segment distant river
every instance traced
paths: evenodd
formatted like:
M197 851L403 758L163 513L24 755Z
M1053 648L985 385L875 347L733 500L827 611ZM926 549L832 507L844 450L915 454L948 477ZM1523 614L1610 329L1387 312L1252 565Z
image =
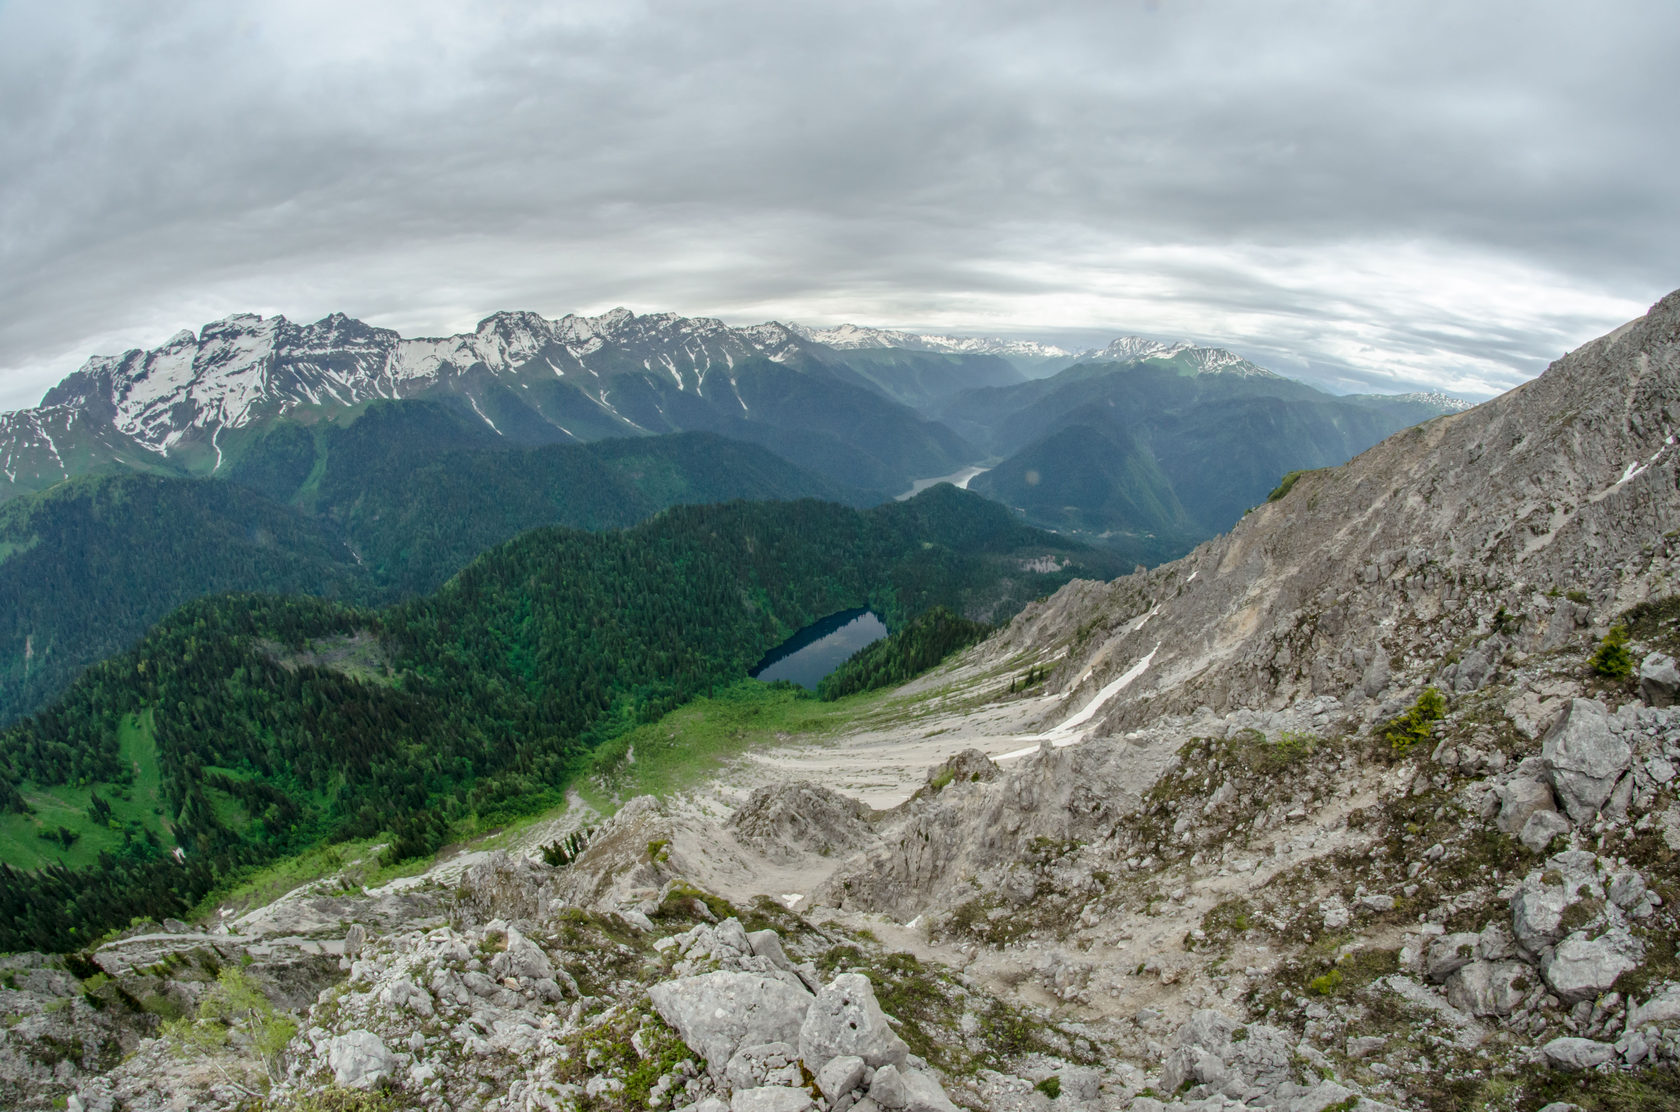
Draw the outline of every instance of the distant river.
M821 680L860 649L886 636L889 631L877 615L866 609L854 609L829 616L801 630L767 654L749 674L764 682L787 680L814 691Z
M970 466L947 475L914 480L910 490L895 497L897 501L904 501L941 482L949 482L962 489L966 489L973 478L991 469L987 466Z

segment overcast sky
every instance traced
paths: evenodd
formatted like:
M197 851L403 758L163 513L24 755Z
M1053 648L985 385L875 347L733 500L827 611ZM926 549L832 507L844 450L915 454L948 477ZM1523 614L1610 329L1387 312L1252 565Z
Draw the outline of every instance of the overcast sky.
M1532 376L1560 353L1636 315L1680 282L1680 3L1648 2L1257 3L1250 0L857 2L378 3L0 0L0 410L27 405L89 355L159 344L175 331L244 310L310 321L336 309L411 335L459 332L496 309L674 311L746 323L772 318L1083 338L1135 333L1227 345L1281 372L1349 388L1400 390L1427 383L1479 398Z

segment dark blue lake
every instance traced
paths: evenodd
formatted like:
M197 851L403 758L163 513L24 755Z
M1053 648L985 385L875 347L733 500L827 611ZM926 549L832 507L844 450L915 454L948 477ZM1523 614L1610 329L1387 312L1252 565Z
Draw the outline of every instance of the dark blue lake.
M765 656L748 675L766 682L786 680L814 691L819 681L860 649L888 635L888 629L876 614L866 609L855 609L832 615L801 630Z

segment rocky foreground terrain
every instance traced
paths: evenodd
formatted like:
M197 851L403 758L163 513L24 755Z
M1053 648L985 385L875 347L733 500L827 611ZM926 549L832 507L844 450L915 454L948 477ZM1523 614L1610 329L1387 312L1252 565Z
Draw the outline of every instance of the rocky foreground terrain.
M632 801L586 831L575 814L498 853L468 853L370 891L354 864L259 907L225 908L207 924L145 924L85 954L0 958L0 1077L12 1105L29 1108L662 1109L720 1112L1173 1109L1621 1109L1680 1107L1680 680L1679 534L1680 294L1509 395L1394 438L1342 468L1312 475L1181 561L1106 584L1074 583L904 693L906 751L950 741L915 791L871 806L824 783L747 777L738 789Z

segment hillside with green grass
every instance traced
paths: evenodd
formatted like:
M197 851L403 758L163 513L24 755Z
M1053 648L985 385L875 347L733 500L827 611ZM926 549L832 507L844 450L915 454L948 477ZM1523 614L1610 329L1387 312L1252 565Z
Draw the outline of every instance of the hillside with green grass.
M434 594L380 610L307 597L224 596L196 601L171 614L130 651L87 670L54 706L0 733L0 795L6 856L0 875L0 949L68 947L134 916L177 914L230 875L326 841L389 834L392 860L423 853L466 831L554 805L603 744L700 696L738 682L764 652L801 626L832 612L868 604L896 627L934 606L996 622L1075 576L1108 577L1113 560L1021 525L997 504L944 485L913 500L862 511L814 500L676 507L625 531L532 530L482 556Z

